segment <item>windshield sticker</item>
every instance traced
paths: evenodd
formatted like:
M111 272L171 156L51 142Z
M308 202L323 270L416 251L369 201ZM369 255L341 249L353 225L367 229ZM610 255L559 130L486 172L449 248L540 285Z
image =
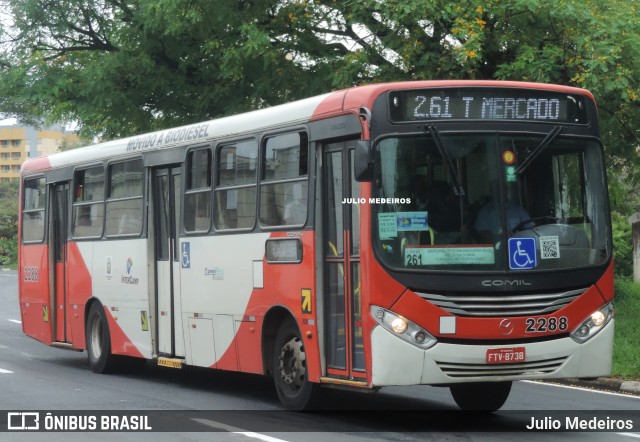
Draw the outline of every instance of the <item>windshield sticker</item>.
M476 265L491 265L495 264L495 254L492 246L481 246L461 247L457 246L419 247L410 247L405 248L404 257L405 266L451 265L473 264Z
M556 259L560 258L559 236L545 236L540 238L540 243L541 259Z
M398 232L412 232L427 231L429 230L428 221L428 213L425 211L421 212L408 212L386 213L378 213L378 232L380 240L386 240L395 238L398 236Z
M397 212L397 231L428 231L428 216L427 212Z
M397 218L396 213L378 213L378 222L379 236L380 240L385 240L395 238L397 237Z
M511 270L531 269L537 266L536 256L535 239L533 238L517 237L515 238L509 238L508 244L509 260L509 265Z

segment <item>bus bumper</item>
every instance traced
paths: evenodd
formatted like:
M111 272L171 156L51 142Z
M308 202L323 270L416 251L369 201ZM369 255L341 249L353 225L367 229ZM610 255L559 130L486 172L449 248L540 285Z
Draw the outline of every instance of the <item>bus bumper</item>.
M380 326L375 327L371 334L372 360L372 386L409 385L428 384L432 385L468 382L484 382L535 379L594 377L608 375L611 371L614 328L614 318L605 327L585 343L579 344L569 337L544 342L511 344L507 342L501 345L461 345L445 343L439 343L427 350L420 349L400 339ZM526 358L525 363L495 364L486 364L487 349L525 346Z

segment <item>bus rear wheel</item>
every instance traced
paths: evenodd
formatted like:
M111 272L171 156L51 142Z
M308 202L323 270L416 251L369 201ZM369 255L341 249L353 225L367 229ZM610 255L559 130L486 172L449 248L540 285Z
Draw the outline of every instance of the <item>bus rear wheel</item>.
M450 388L451 393L458 406L463 410L471 410L491 412L498 410L503 406L507 399L511 390L512 382L467 383L452 385Z
M85 334L89 365L92 371L98 373L108 373L114 370L115 362L116 357L111 353L111 346L109 329L107 319L102 305L98 302L94 302L91 306L87 318Z
M303 410L313 408L317 399L319 386L309 381L307 373L307 369L305 348L297 326L293 320L288 319L279 328L274 342L273 365L272 369L276 391L280 401L285 408L291 410Z

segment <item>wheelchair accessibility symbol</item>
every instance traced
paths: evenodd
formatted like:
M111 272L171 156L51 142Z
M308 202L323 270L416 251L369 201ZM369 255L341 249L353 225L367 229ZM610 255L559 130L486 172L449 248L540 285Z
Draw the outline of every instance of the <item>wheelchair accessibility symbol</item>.
M523 238L519 237L517 238L509 238L508 246L509 258L509 263L510 269L530 269L536 267L537 263L536 259L535 238Z
M181 256L182 268L190 268L190 242L184 242L182 243L181 252Z

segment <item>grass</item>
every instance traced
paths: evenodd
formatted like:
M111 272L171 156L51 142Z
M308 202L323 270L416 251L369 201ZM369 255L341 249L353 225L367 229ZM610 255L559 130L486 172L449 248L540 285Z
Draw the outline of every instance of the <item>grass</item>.
M638 322L640 315L640 284L636 283L629 279L617 279L615 283L616 298L614 303L615 307L616 328L614 342L612 375L618 377L623 377L627 379L640 380L640 328Z

